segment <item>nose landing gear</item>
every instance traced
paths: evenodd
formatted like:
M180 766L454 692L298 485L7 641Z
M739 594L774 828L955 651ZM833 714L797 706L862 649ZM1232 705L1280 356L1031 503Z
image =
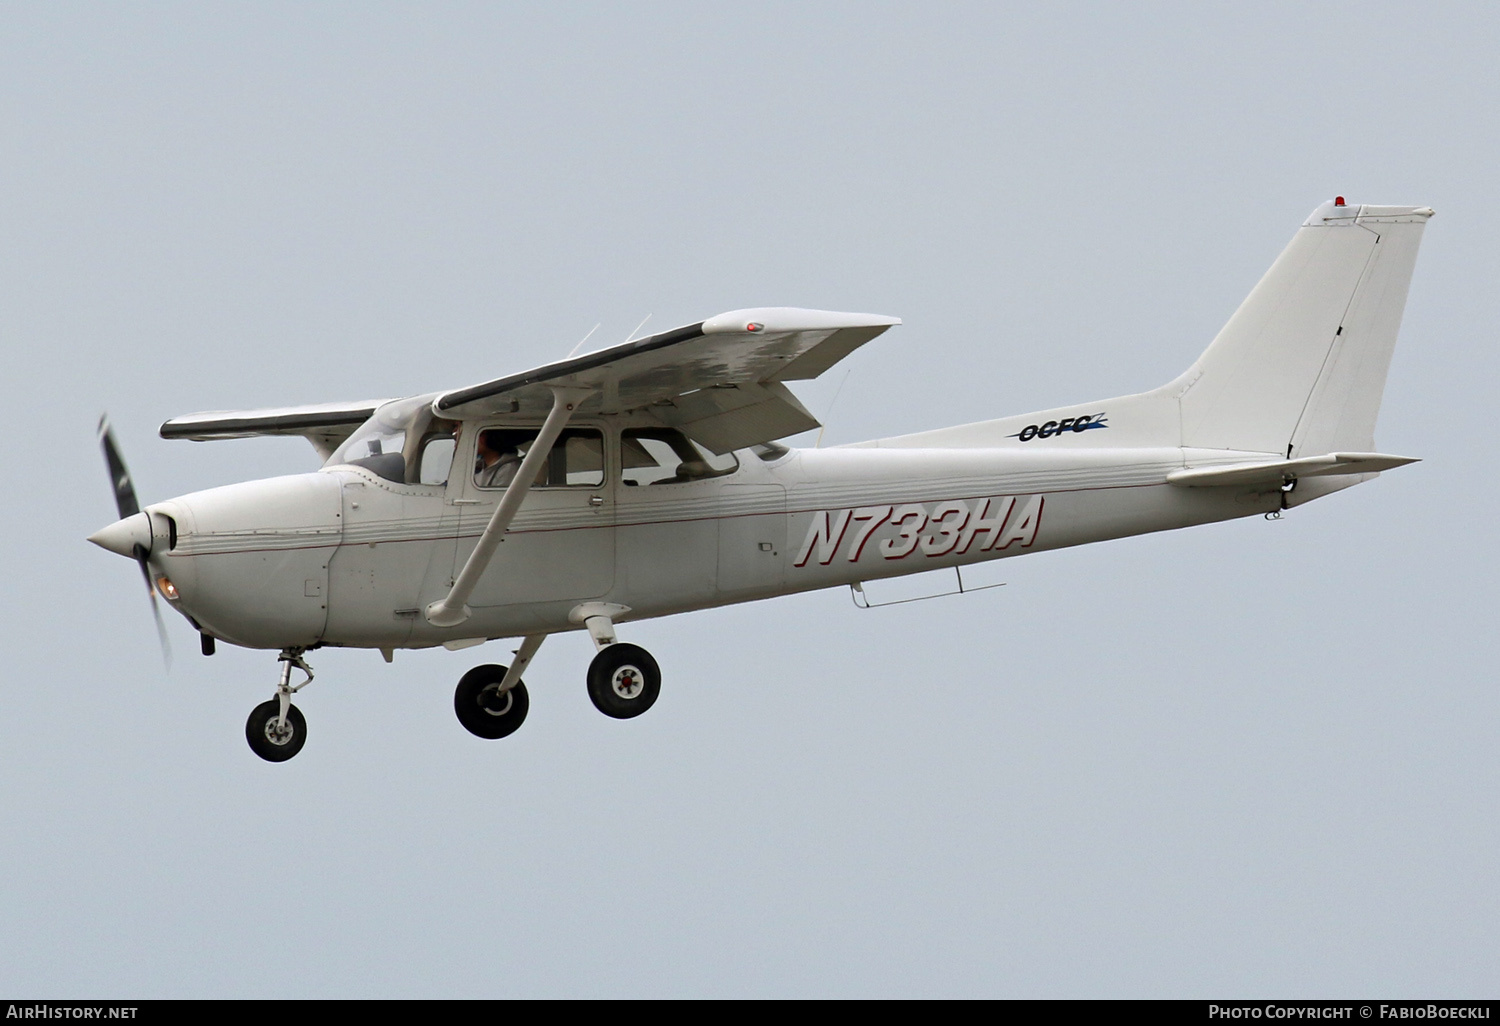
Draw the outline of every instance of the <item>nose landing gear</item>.
M281 675L276 697L255 707L246 722L247 742L256 755L270 762L284 762L299 753L306 741L306 724L302 713L290 703L291 695L313 681L313 673L302 658L303 648L288 648L281 653L279 660L282 664ZM306 675L306 679L295 687L290 686L291 671L294 666Z

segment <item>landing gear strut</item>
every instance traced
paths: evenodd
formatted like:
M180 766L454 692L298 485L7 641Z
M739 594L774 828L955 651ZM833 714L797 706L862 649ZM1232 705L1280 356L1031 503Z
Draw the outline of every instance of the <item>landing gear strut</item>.
M600 602L582 603L570 613L570 620L587 628L597 650L588 672L588 694L598 710L615 719L629 719L648 711L660 693L661 675L655 659L641 646L618 643L614 629L613 619L630 611L628 607ZM454 706L458 721L471 733L484 739L500 739L519 729L529 710L529 697L521 676L540 646L546 635L534 635L525 637L510 667L492 664L475 667L463 676L455 689Z
M302 713L290 703L291 695L313 681L313 673L302 658L303 648L287 648L279 657L282 667L276 697L255 707L247 720L246 735L249 746L261 758L275 763L291 759L302 749L306 739L306 724ZM306 679L295 687L290 686L291 671L294 666L306 675Z
M529 698L521 676L547 635L531 635L524 639L511 666L487 665L474 668L461 679L455 691L455 712L461 724L474 735L487 739L498 739L513 733L524 722L529 706Z
M659 696L661 680L660 670L654 658L640 646L618 642L612 620L630 611L628 607L604 603L587 603L573 610L570 618L585 625L597 650L588 672L588 693L596 708L610 717L620 719L632 718L646 712Z
M463 676L456 688L454 702L456 715L463 726L474 735L487 739L499 739L513 733L524 721L529 708L529 698L524 684L518 679L506 690L500 690L509 672L508 667L497 665L483 665L474 668Z
M621 719L632 718L646 712L659 696L661 679L657 663L645 649L629 643L615 643L600 650L591 662L588 673L588 693L596 708L610 717Z

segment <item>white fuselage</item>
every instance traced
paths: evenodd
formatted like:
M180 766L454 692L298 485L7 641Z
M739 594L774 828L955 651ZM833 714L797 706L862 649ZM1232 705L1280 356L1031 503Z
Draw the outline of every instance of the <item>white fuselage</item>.
M178 588L177 608L208 633L241 646L275 649L320 644L390 649L579 629L571 613L586 601L630 607L618 620L639 619L1269 512L1284 503L1277 489L1183 488L1167 484L1167 474L1190 462L1244 460L1258 454L1173 448L848 448L791 450L768 462L746 449L732 474L702 480L629 487L621 480L617 423L592 422L609 439L603 485L533 488L469 602L473 617L453 629L432 626L421 611L447 593L495 508L498 492L479 488L467 473L453 473L446 485L399 484L350 466L211 489L153 505L148 512L175 520L175 546L156 545L150 560ZM469 466L473 451L464 451L453 465Z

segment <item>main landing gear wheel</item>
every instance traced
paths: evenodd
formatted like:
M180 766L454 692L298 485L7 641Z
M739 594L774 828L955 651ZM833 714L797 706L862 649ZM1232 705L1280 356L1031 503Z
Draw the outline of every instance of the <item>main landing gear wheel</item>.
M294 706L288 706L285 725L278 724L280 713L280 703L278 699L272 699L254 707L246 723L246 736L250 747L260 758L272 762L282 762L290 759L300 752L306 740L306 724L302 713Z
M523 683L518 681L502 695L498 690L508 671L508 667L496 665L482 665L467 672L457 685L454 701L456 715L463 726L474 735L487 739L503 738L514 732L524 722L529 706L528 694Z
M641 647L626 643L615 643L600 650L591 663L588 673L588 689L590 698L600 711L613 718L623 719L635 717L647 711L654 703L659 695L661 679L659 668L653 657Z

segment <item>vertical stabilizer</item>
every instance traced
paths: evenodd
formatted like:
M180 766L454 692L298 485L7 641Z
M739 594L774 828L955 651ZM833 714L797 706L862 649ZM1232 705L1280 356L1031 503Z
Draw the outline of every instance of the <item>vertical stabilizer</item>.
M1183 446L1268 452L1285 456L1373 448L1373 429L1423 227L1432 213L1431 208L1348 206L1336 201L1319 206L1194 366L1167 389L1179 397Z
M1373 431L1423 229L1433 210L1426 207L1346 205L1341 197L1317 208L1198 360L1181 377L1148 392L858 444L887 447L986 447L1109 448L1176 447L1271 454L1280 459L1340 452L1373 452Z

